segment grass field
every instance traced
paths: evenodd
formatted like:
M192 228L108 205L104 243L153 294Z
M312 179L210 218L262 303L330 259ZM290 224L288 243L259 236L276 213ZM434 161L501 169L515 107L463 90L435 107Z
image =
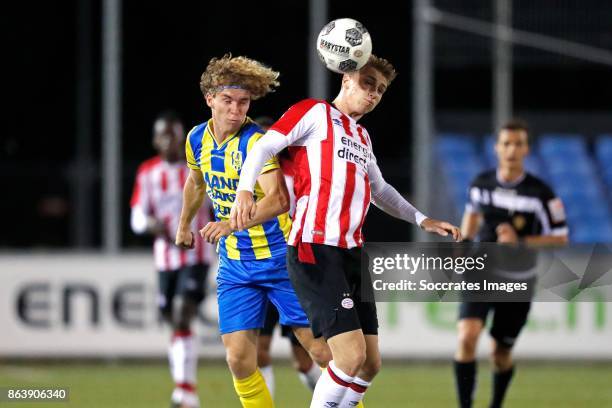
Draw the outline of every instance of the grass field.
M1 407L39 407L43 408L62 407L168 407L172 386L167 367L162 363L122 363L18 364L0 364L0 387L40 387L45 386L68 387L70 391L69 402L55 403L34 403L30 402L10 403L0 403ZM562 363L521 363L505 407L603 408L612 406L612 364ZM454 388L450 365L439 363L430 364L405 362L392 362L386 364L366 397L366 408L383 407L455 407ZM203 407L239 407L238 400L234 393L230 375L222 362L205 361L200 363L199 376L199 393ZM309 394L287 363L279 363L275 366L276 386L276 406L281 407L307 407L309 400ZM489 366L483 363L479 368L478 391L475 407L487 407L490 383Z

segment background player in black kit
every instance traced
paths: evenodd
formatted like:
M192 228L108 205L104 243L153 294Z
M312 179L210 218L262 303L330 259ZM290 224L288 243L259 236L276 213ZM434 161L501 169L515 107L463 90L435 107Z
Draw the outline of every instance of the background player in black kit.
M534 245L562 245L568 241L568 231L562 202L545 182L524 171L523 162L529 151L527 123L514 119L505 124L498 133L495 149L498 160L498 168L478 175L470 186L469 196L462 222L462 235L467 239L475 239L482 242L495 242L509 244L524 243ZM476 353L477 343L489 312L493 310L493 320L490 332L492 338L491 355L494 369L491 408L501 407L505 393L514 373L514 366L511 353L513 345L527 319L530 303L461 302L458 326L458 348L455 356L454 369L460 408L471 407L475 387L476 371Z

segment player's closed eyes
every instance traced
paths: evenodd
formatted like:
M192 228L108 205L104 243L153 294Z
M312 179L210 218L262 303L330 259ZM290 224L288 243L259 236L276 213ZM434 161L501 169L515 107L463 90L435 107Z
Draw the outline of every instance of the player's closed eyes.
M364 82L366 86L366 87L371 89L375 92L382 96L386 90L386 87L382 86L383 85L379 86L376 90L376 82L370 79L366 79Z
M248 104L249 100L241 100L236 102L238 106L244 107L245 106ZM230 99L224 99L223 102L227 105L231 104L234 101Z

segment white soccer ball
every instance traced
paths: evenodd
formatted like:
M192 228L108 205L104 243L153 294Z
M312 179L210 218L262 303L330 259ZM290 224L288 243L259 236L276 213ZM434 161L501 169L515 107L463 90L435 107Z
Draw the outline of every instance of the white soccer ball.
M320 58L327 68L338 73L345 73L361 69L367 62L371 54L372 48L372 43L370 35L367 30L362 24L355 20L350 18L343 18L341 19L333 20L323 27L317 38L317 51Z

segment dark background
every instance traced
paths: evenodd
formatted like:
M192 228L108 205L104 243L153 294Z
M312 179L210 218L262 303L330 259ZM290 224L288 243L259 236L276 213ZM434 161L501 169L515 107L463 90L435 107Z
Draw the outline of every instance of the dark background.
M0 135L0 179L2 195L0 211L4 216L0 247L68 247L77 245L70 228L75 205L71 187L75 178L77 160L77 115L93 137L80 151L90 165L91 191L93 202L91 241L86 246L100 246L100 196L101 0L66 0L59 2L26 1L10 3L1 14L8 58L5 62L5 126ZM152 121L157 113L170 107L181 114L188 128L210 117L197 85L209 59L230 52L255 58L281 72L279 91L253 104L249 116L267 115L278 117L294 102L307 97L307 54L314 51L314 38L308 38L308 1L212 2L124 1L122 35L123 245L128 247L144 243L129 231L129 199L136 165L154 153L150 143ZM411 138L412 2L388 1L367 2L330 0L329 19L349 16L362 22L372 34L375 53L392 61L400 73L377 110L362 120L373 136L376 155L385 176L399 191L410 195L412 184L410 173ZM537 130L569 130L575 126L588 136L611 127L606 117L612 109L610 68L522 47L514 47L514 107L518 113L546 118L531 124ZM473 132L491 132L491 40L442 28L435 29L435 85L436 125L440 131L469 126ZM513 1L514 27L610 49L612 10L607 1L589 0L553 2ZM367 240L396 241L410 240L412 227L383 215L373 208L366 224ZM435 6L455 13L491 21L492 1L438 0ZM80 107L77 97L79 80L85 86L88 104ZM330 95L334 97L340 77L331 73ZM590 118L573 125L572 115ZM452 118L470 117L469 124Z

